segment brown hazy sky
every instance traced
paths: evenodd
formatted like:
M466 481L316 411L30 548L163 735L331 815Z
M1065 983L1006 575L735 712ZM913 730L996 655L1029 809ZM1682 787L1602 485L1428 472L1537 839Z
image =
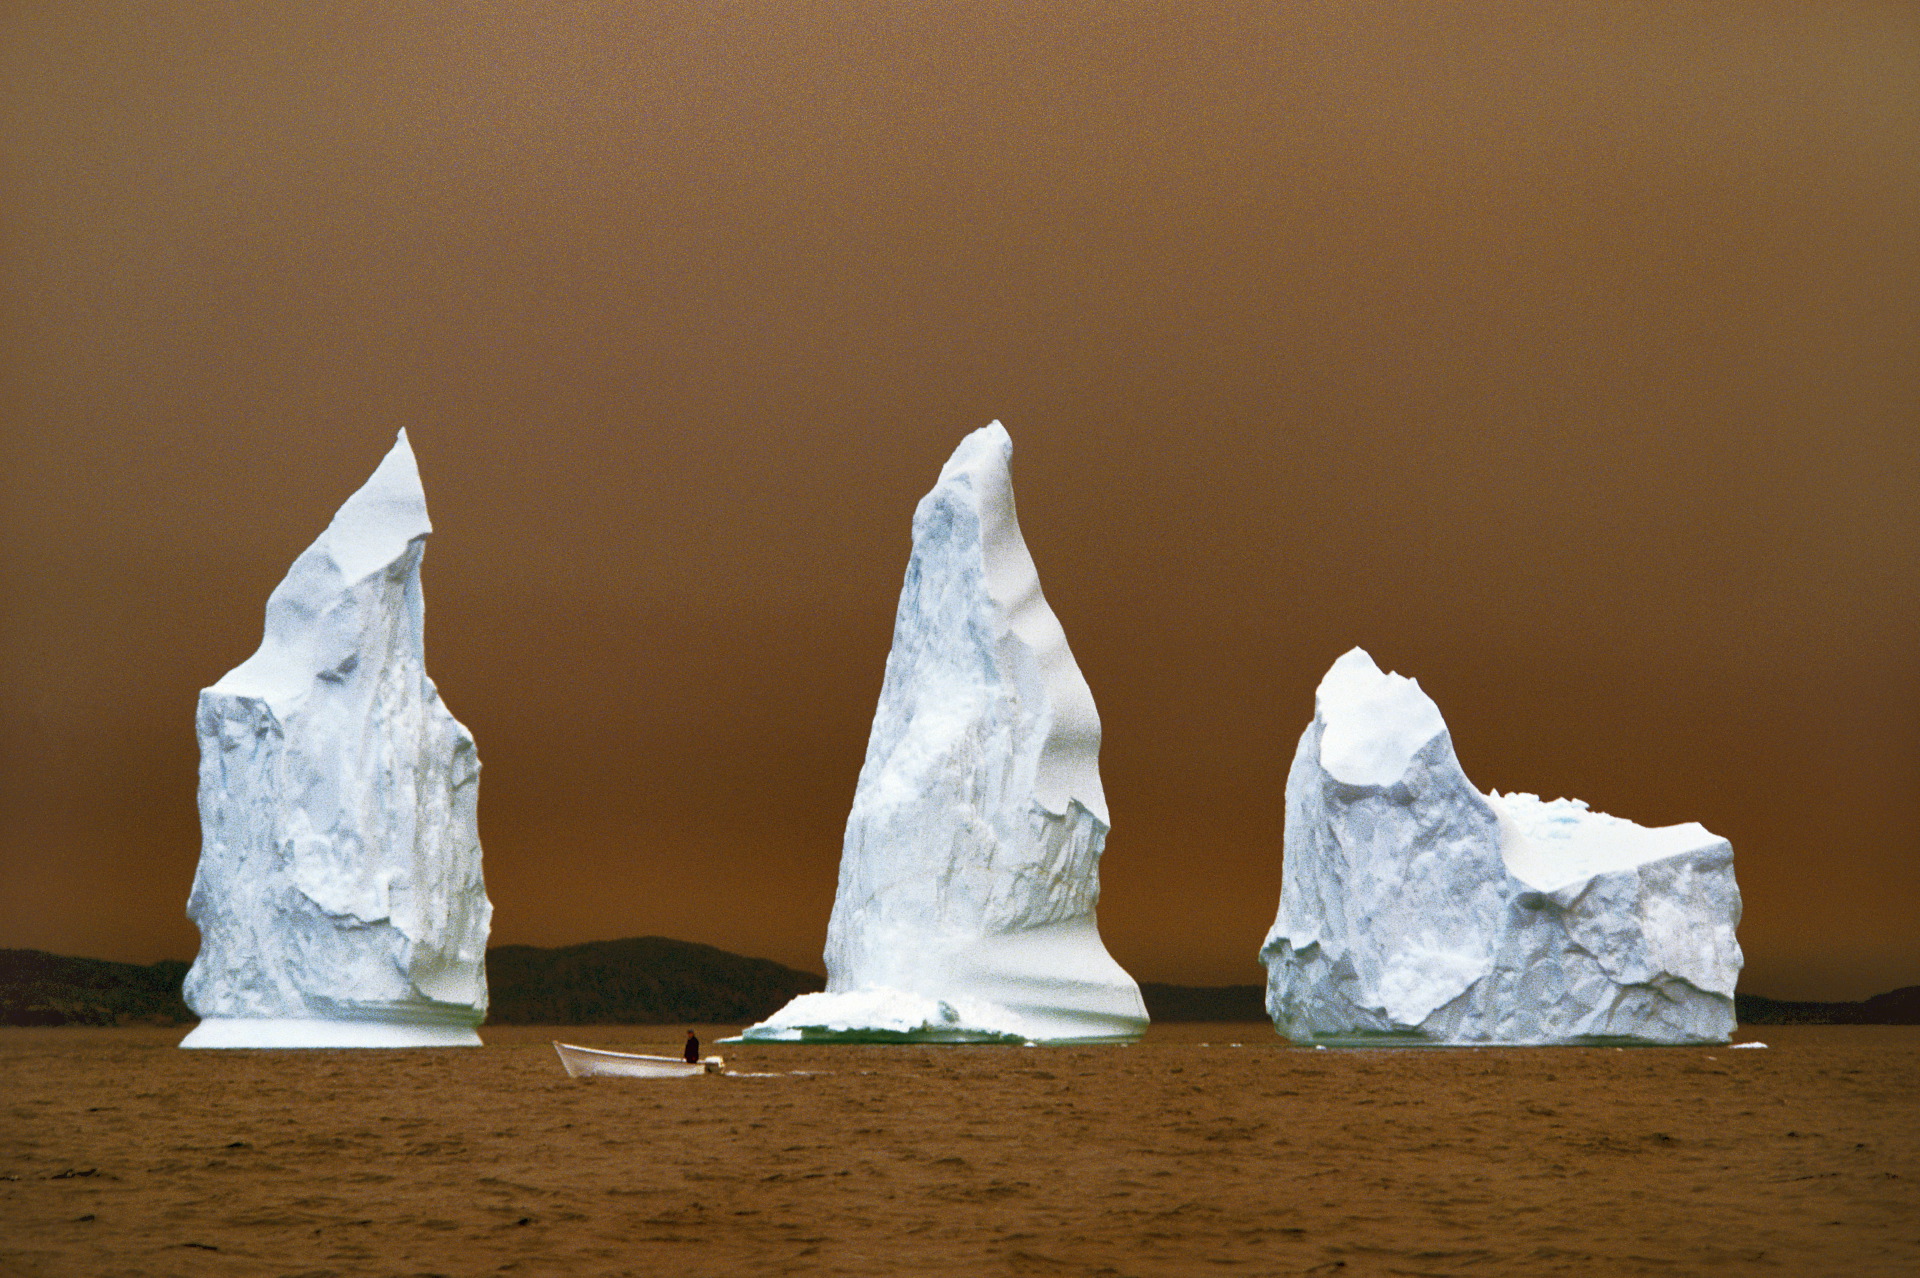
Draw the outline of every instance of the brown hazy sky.
M183 908L198 851L194 696L257 646L266 594L405 425L420 459L436 530L426 558L429 668L485 759L480 815L497 942L557 943L658 932L818 969L843 826L881 677L914 504L961 435L997 416L1009 425L1024 533L1102 712L1112 818L1100 919L1111 950L1140 979L1252 982L1280 883L1283 777L1325 666L1356 642L1435 696L1477 785L1575 797L1647 825L1697 820L1734 843L1752 991L1852 998L1920 979L1920 6L1909 4L300 4L56 3L0 10L0 661L0 944L144 961L196 951Z

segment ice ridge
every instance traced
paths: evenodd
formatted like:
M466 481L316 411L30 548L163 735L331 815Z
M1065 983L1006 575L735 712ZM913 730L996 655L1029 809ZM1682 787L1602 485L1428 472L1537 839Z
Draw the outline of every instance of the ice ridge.
M1268 1007L1279 1030L1296 1041L1467 1043L1719 1043L1734 1027L1732 995L1743 958L1735 934L1741 907L1729 843L1694 823L1651 829L1592 810L1582 801L1478 792L1464 776L1438 708L1414 680L1383 672L1357 647L1336 662L1318 689L1315 718L1301 738L1287 783L1283 885L1277 917L1260 954L1269 968Z
M270 594L260 649L200 695L197 719L203 847L187 909L203 940L185 984L186 1001L203 1019L183 1047L377 1046L474 1044L486 1007L484 956L492 909L484 891L476 811L479 764L472 736L444 707L425 669L420 562L431 527L414 455L402 430L390 452Z
M1143 1032L1147 1017L1137 985L1106 951L1097 931L1098 865L1108 830L1108 811L1098 772L1100 725L1090 690L1044 595L1015 514L1008 432L996 421L964 438L914 513L913 540L880 698L846 831L826 949L827 991L800 997L742 1037L814 1041L1128 1041Z

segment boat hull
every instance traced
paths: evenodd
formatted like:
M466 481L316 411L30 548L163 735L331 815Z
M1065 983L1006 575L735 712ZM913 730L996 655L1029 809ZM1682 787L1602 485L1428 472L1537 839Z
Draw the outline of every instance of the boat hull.
M707 1057L697 1062L688 1062L679 1058L615 1052L556 1042L552 1043L569 1077L630 1077L653 1078L690 1077L722 1073L725 1064L720 1057Z

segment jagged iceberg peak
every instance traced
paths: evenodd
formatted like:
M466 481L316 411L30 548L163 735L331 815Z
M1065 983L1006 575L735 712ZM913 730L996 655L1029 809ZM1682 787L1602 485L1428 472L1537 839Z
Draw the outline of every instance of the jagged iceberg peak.
M491 912L482 877L476 811L479 764L472 737L444 707L424 664L420 563L430 526L415 458L403 432L367 483L352 495L270 595L261 648L200 696L202 854L187 912L202 932L202 949L186 981L186 1000L204 1019L183 1046L333 1046L473 1043L486 1006L484 953Z
M404 428L400 430L391 449L363 486L345 501L309 553L321 552L331 560L343 582L351 583L393 564L407 554L413 542L432 533L417 462Z
M926 522L928 542L980 560L987 606L981 609L986 624L996 632L996 646L1009 649L1007 662L1022 669L1029 660L1045 685L1027 694L1033 713L1046 724L1037 751L1034 798L1049 811L1064 814L1075 799L1105 824L1109 819L1098 769L1100 724L1091 691L1070 650L1065 632L1043 596L1038 574L1018 523L1011 475L1012 441L1002 423L995 421L965 437L946 464L934 489L918 505L914 524L916 561ZM977 549L964 534L957 542L940 542L951 511L964 508L976 529ZM896 625L896 644L906 615L904 608Z
M1437 707L1410 679L1385 673L1357 648L1339 659L1323 681L1288 778L1283 885L1278 915L1261 954L1269 969L1269 1010L1288 1037L1331 1041L1720 1043L1733 1029L1732 995L1742 960L1735 933L1741 910L1729 844L1695 823L1647 829L1572 801L1478 792L1464 775Z
M1420 689L1417 681L1397 674L1384 674L1366 651L1356 646L1335 662L1316 690L1316 715L1324 728L1320 748L1321 764L1330 776L1352 785L1386 785L1398 780L1407 770L1417 752L1447 729L1436 704Z
M316 676L337 671L342 662L355 659L368 638L360 629L391 619L399 624L392 639L421 653L424 646L418 571L426 537L432 532L416 461L404 429L370 478L340 507L324 532L301 554L268 599L262 644L255 654L216 683L213 691L263 697L275 703L305 694ZM368 592L355 589L377 573L394 589L371 592L380 596L398 595L399 607L369 611L358 606Z
M963 439L914 514L913 541L883 686L847 829L827 947L828 990L798 999L747 1035L754 1038L1093 1041L1136 1038L1146 1024L1138 987L1105 950L1097 932L1098 865L1109 823L1098 771L1100 724L1090 691L1045 596L1015 515L1008 432L997 421Z

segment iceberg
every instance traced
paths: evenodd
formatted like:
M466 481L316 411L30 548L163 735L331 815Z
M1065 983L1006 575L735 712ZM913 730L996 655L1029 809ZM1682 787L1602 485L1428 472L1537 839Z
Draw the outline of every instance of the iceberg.
M1649 829L1590 809L1583 801L1477 791L1463 773L1439 709L1414 680L1383 672L1358 647L1338 659L1317 689L1315 718L1301 739L1287 782L1283 882L1277 918L1260 953L1269 971L1267 1006L1279 1032L1296 1042L1442 1044L1724 1044L1735 1027L1733 993L1743 959L1735 934L1742 907L1729 843L1695 823Z
M914 514L913 541L880 698L848 822L826 946L827 990L801 996L742 1034L742 1040L884 1042L1125 1042L1139 1037L1148 1021L1138 986L1107 952L1097 930L1098 865L1110 823L1097 767L1100 725L1089 688L1046 601L1016 518L1010 471L1011 439L997 420L963 440Z
M444 707L424 665L420 562L430 526L415 460L404 431L368 481L341 507L326 530L295 562L267 602L264 638L257 652L200 694L197 718L203 846L187 909L203 940L183 993L202 1021L180 1044L187 1048L476 1046L487 1003L484 960L492 908L484 891L476 816L479 764L472 736Z

